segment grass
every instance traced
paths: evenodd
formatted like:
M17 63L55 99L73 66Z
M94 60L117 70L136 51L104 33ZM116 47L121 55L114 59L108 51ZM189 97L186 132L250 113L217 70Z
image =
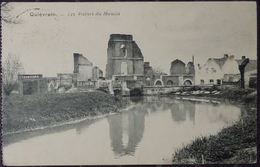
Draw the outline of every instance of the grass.
M234 90L236 91L229 93L228 97L232 97L234 99L239 98L243 98L243 101L246 102L242 107L242 111L240 120L233 125L224 129L216 135L207 137L202 137L196 138L193 142L178 150L174 153L173 158L173 163L179 164L200 163L251 163L256 162L256 133L257 135L256 97L252 99L248 99L243 95L247 94L243 90L239 91L242 93L236 95L236 97L231 96L238 90Z
M255 91L255 89L248 89L232 88L220 89L216 87L204 88L203 89L199 87L189 87L191 88L186 88L182 90L176 91L179 92L185 92L188 94L185 96L189 95L201 97L209 97L225 99L239 101L241 102L246 100L244 99L251 93ZM192 91L198 91L196 90L201 90L211 92L208 94L191 94ZM215 94L212 92L217 91L219 92L219 94ZM170 95L174 95L175 92L172 92L168 94Z
M61 94L52 94L30 95L21 96L19 95L12 95L3 97L3 133L12 132L20 130L31 129L43 126L46 126L62 122L79 118L83 118L89 116L93 116L106 113L117 112L121 104L120 100L110 95L100 91L94 92L69 93Z

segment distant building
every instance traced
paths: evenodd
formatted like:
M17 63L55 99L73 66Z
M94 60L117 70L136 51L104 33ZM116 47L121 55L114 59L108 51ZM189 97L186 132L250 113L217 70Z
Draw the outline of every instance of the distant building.
M77 75L74 73L58 73L57 76L57 82L60 88L61 87L70 87L74 85L75 87L77 83Z
M221 58L209 58L205 64L201 66L199 63L195 70L196 74L196 79L195 81L196 85L220 85L223 83L227 84L228 83L232 83L239 82L240 80L240 73L238 67L238 65L246 58L243 55L241 59L235 59L234 55L223 54L225 55ZM250 60L246 67L245 68L245 84L247 88L249 85L249 80L255 77L254 74L256 74L257 65L257 61L255 60Z
M187 65L182 61L178 59L175 60L171 62L170 73L170 75L162 75L160 79L158 79L155 83L155 85L160 84L160 83L166 86L187 86L194 85L195 76L194 61L194 57L192 61L193 62L188 62Z
M147 86L152 86L154 81L155 75L155 74L152 67L150 66L150 62L144 62L144 70L145 82Z
M104 76L103 77L103 72L100 68L99 71L99 78L103 78Z
M193 75L195 75L195 70L194 63L192 62L188 62L186 68L186 74Z
M93 66L92 73L92 79L93 81L97 81L100 77L103 77L103 71L101 70L96 66L94 68Z
M133 39L132 35L118 34L111 34L110 37L108 44L107 53L106 77L106 78L111 80L113 76L119 76L117 77L124 76L143 75L144 73L144 59L140 49L136 43Z
M186 72L185 63L180 60L177 59L171 62L170 72L170 75L184 75Z
M197 85L215 85L213 84L219 85L223 82L222 81L224 74L222 70L223 65L224 67L225 62L228 58L228 55L224 55L224 57L222 58L209 58L205 64L201 66L199 63L197 67L195 70L196 74L195 83Z
M91 62L85 57L81 54L77 53L74 53L74 74L77 74L77 81L87 81L92 80L93 75L92 73L93 63Z
M42 94L42 93L55 92L55 91L58 87L57 78L55 77L43 77L43 75L41 74L24 74L20 75L19 73L18 78L18 90L19 94L23 95Z

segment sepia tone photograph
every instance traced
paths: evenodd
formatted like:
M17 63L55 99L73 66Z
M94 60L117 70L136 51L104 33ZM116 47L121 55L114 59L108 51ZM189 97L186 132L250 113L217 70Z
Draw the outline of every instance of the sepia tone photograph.
M90 2L1 2L1 11L2 115L2 163L7 166L64 165L138 165L153 164L157 165L168 164L257 164L257 11L255 2L223 2Z

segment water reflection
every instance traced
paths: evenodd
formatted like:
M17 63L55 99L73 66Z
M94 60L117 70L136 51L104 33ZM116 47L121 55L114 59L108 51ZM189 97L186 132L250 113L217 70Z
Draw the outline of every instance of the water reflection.
M145 115L151 113L162 111L171 111L172 120L176 122L181 122L186 120L187 118L195 124L195 102L185 102L185 103L171 99L166 98L154 97L148 97L144 99L142 98L135 97L130 99L133 103L131 107L126 111L119 115L115 115L108 117L110 140L111 138L111 145L112 149L116 156L130 155L134 155L135 150L139 143L142 139L144 131L145 125Z
M247 109L225 103L217 104L202 102L183 100L171 98L156 97L137 98L132 98L126 99L129 106L118 114L110 115L105 118L83 121L75 124L54 128L29 133L25 133L21 135L16 134L7 140L12 143L3 147L4 155L4 162L11 164L22 164L26 165L45 164L57 165L66 164L78 165L87 164L158 164L165 163L163 159L168 159L171 164L172 153L185 144L189 143L197 137L216 134L224 127L230 125L235 121L239 120L240 112L246 116Z
M22 132L19 133L6 135L2 136L3 145L6 146L10 144L18 142L35 137L44 135L48 134L52 134L70 130L73 129L75 129L76 134L78 134L79 135L91 125L98 121L100 121L100 118L95 118L97 119L89 119L76 123L69 124L65 124L61 126L52 127L36 130L32 131Z
M111 146L114 153L119 156L126 155L134 155L135 150L138 144L141 140L143 136L145 125L145 120L146 108L137 104L135 107L135 105L126 111L119 115L115 115L108 117L110 140L111 138Z
M188 101L184 103L182 102L176 102L172 104L169 106L170 108L173 121L177 122L181 122L186 120L189 116L189 120L193 122L194 125L195 123L195 102L189 101Z

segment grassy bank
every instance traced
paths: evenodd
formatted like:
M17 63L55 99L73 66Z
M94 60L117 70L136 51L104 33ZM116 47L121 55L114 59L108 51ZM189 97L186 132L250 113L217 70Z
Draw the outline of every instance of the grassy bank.
M175 96L190 96L205 97L218 98L223 99L227 99L231 101L241 102L245 102L253 100L255 100L256 94L251 96L252 93L255 92L255 89L246 89L234 88L220 89L216 87L205 88L195 87L188 87L177 91L169 93L166 95Z
M178 150L173 154L173 163L179 164L208 163L252 163L256 162L256 145L257 123L256 94L251 91L245 90L225 90L220 94L215 97L224 98L238 102L243 104L242 107L242 111L240 120L233 125L229 127L222 129L217 135L206 137L201 137L194 140L193 142Z
M120 100L108 94L101 92L98 91L94 92L71 93L61 94L51 94L31 95L27 95L23 96L15 95L7 96L3 97L3 130L4 134L9 132L22 131L20 130L32 129L44 126L49 126L67 121L73 120L90 116L94 116L118 111L118 109L122 104Z

